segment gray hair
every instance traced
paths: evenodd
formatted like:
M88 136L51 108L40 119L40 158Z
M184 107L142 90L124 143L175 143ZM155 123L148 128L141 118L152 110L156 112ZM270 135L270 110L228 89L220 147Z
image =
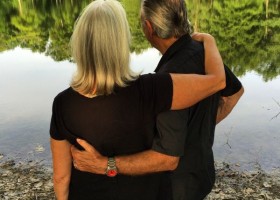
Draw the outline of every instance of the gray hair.
M91 97L98 95L107 95L112 93L115 85L126 87L127 82L136 79L129 67L130 59L130 42L131 36L127 20L125 11L120 3L115 0L96 0L88 5L81 14L75 25L71 40L72 55L77 65L77 70L72 79L71 86L74 90L84 95Z
M188 20L187 15L186 5L184 0L142 0L142 8L141 12L142 16L142 20L147 20L151 23L154 30L158 37L165 39L172 37L178 38L185 34L191 34L191 29L190 24Z

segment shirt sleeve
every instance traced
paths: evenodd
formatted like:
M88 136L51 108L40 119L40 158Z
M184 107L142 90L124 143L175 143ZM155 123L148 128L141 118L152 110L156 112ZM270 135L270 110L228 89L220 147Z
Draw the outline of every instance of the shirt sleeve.
M141 97L143 101L144 107L151 111L155 115L161 112L170 110L172 104L173 92L173 83L170 74L166 73L159 73L157 74L149 74L141 76Z
M157 116L157 131L158 131L153 141L152 149L155 151L165 154L173 156L177 156L179 157L184 155L184 151L185 143L188 131L188 125L187 127L188 117L188 109L184 109L184 110L173 111L169 111L161 113Z
M60 120L59 111L59 101L58 96L54 99L52 109L52 115L50 125L50 134L51 138L55 139L56 140L64 140L65 138L60 134L58 130L59 130L59 118Z
M225 65L226 82L226 86L221 92L221 96L227 97L232 95L236 93L241 89L242 85L241 83L238 79L229 68Z

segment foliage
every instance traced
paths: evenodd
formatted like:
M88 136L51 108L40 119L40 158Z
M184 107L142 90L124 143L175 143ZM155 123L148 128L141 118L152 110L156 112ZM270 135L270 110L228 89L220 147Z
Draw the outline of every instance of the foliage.
M225 62L229 64L233 70L238 76L243 75L248 71L255 71L262 75L265 81L273 79L280 74L280 60L279 56L280 48L280 26L279 9L280 3L276 0L256 0L254 1L248 0L242 1L203 1L199 3L191 1L187 1L188 10L190 14L189 16L192 22L195 30L203 32L208 32L215 36L220 50Z
M131 4L131 0L123 0L121 1L126 11L128 20L130 26L132 37L131 51L137 53L137 54L142 53L142 51L150 47L150 45L147 40L146 40L141 28L140 17L140 11L141 1L135 1L134 4Z
M280 19L279 15L280 3L278 0L244 0L242 1L186 0L189 16L195 30L204 32L208 32L215 36L220 50L224 60L238 76L244 75L248 71L255 71L263 76L265 81L273 79L280 74L280 57L278 56L280 51ZM70 55L68 43L71 36L74 23L82 9L92 0L0 0L0 52L17 47L28 48L35 52L40 52L50 56L56 61L70 59ZM140 0L135 1L127 0L120 0L126 10L128 19L133 37L131 47L132 52L140 53L144 50L150 47L142 32L139 18L140 4Z

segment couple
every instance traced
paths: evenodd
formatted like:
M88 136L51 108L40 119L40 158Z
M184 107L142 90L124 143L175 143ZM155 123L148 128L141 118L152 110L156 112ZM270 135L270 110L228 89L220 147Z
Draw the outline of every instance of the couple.
M157 74L138 76L129 71L129 46L130 34L125 12L120 3L114 0L97 0L88 5L83 12L77 22L71 39L72 55L77 64L77 71L71 82L71 87L60 93L54 100L50 132L54 175L54 188L58 200L69 199L96 199L133 199L137 200L192 199L197 200L202 199L210 192L215 180L214 161L212 149L215 125L229 114L243 93L242 85L229 69L224 67L213 38L206 34L196 34L191 38L189 25L184 0L142 0L141 17L142 27L148 41L163 54L162 58L156 70Z

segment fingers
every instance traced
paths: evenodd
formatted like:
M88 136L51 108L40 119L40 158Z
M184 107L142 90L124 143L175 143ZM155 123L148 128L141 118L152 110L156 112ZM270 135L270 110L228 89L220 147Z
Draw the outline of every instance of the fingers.
M191 35L191 37L195 37L194 36L199 34L199 32L193 32Z
M102 155L92 146L87 142L86 141L81 139L77 139L78 144L82 146L85 149L81 151L78 149L73 145L71 147L71 151L73 160L73 164L74 168L80 171L83 171L98 174L102 174L106 171L108 160L108 158Z
M91 155L93 157L98 157L102 156L93 146L86 141L81 139L77 139L77 143L82 147L84 148L84 151L82 151L78 149L73 145L71 147L72 156L74 157L76 156L87 155Z
M192 39L196 40L197 41L203 42L203 33L199 33L197 32L192 35Z
M86 141L78 138L77 140L78 144L80 144L85 150L86 151L90 152L94 152L95 150L93 146L92 146Z
M86 170L80 160L73 160L73 165L76 170L82 171L86 171Z
M80 151L73 145L71 147L71 151L73 164L76 169L78 169L76 161L77 160L79 159L79 155Z
M191 36L194 40L195 39L197 38L198 39L201 33L197 32L193 32Z
M214 36L209 35L211 34L205 33L200 33L196 32L192 34L192 38L197 41L204 42L205 40L205 39L213 37Z
M79 169L78 166L78 165L75 161L74 159L73 161L73 165L75 169Z
M76 154L79 150L73 145L72 144L70 148L72 155Z

